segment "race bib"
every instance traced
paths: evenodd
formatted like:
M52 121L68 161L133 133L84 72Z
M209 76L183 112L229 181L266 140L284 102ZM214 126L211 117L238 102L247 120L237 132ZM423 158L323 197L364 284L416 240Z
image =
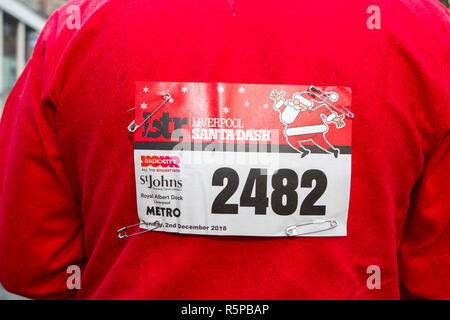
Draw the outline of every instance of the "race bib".
M137 82L135 119L129 129L134 132L134 152L138 215L141 228L157 231L222 236L346 236L351 178L352 126L351 89L346 87L322 87L299 85L287 85L214 83Z

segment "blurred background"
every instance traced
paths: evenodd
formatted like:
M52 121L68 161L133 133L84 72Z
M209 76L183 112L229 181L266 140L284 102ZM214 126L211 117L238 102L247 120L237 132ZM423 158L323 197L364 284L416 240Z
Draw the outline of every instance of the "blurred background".
M22 71L32 52L38 36L50 14L67 1L61 0L0 0L0 99L0 115L1 115L6 97L13 86L18 76Z
M0 0L0 118L6 98L31 55L40 32L44 26L49 15L67 1L65 0ZM8 293L0 286L0 300L7 299L21 299L23 298ZM449 0L438 0L448 8L449 6Z

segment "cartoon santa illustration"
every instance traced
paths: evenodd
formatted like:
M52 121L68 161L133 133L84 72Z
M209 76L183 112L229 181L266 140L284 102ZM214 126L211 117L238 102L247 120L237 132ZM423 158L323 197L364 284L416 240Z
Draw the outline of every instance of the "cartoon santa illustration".
M305 148L302 144L302 142L310 141L314 142L317 146L329 153L332 153L336 159L339 154L339 149L333 147L328 141L325 136L329 129L328 124L334 124L337 128L341 128L345 126L344 120L345 115L339 115L334 111L324 102L328 99L333 102L337 101L339 98L338 94L334 92L324 93L320 96L315 96L307 91L293 94L292 100L285 101L284 97L285 91L279 93L274 89L270 96L274 101L273 108L280 112L280 120L286 126L284 132L289 145L300 153L302 158L309 154L310 150Z

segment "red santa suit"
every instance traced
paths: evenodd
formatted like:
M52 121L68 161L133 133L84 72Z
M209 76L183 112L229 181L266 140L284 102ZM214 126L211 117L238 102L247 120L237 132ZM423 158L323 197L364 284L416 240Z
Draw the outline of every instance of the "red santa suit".
M307 92L294 94L294 100L299 100L302 104L308 106L307 110L303 111L291 101L285 102L284 98L274 104L274 109L280 111L280 121L286 125L284 133L289 144L295 149L302 153L302 157L306 156L310 151L304 148L300 143L305 141L310 140L325 151L331 150L337 158L339 151L332 146L327 140L325 135L328 131L328 123L332 122L336 117L337 113L330 110L326 104L317 101Z

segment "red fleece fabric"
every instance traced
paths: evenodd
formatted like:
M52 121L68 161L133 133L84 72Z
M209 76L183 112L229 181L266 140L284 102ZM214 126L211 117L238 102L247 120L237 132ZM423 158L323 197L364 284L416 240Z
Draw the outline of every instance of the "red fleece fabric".
M71 1L51 16L39 39L32 58L8 98L0 126L0 281L7 290L33 298L134 299L397 299L401 297L450 298L449 160L449 12L437 1L377 0L381 16L381 29L370 30L366 25L372 0L288 1L200 1L152 1L90 0ZM115 231L137 221L133 155L133 136L126 130L134 115L126 110L134 106L136 81L234 82L239 83L326 85L351 87L353 94L353 127L352 170L348 233L346 237L295 238L219 237L152 232L120 242ZM79 265L82 269L81 290L67 290L68 265ZM379 265L381 272L381 289L369 290L366 284L370 265ZM80 6L81 29L68 28L76 13L72 5Z

